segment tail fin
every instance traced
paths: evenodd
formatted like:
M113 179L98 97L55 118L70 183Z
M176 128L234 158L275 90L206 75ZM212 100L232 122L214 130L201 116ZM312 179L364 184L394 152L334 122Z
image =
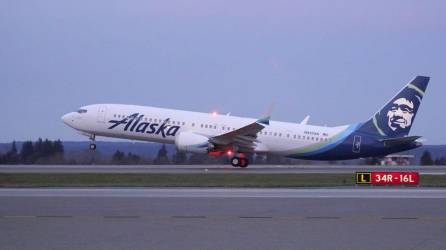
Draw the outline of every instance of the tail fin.
M407 136L414 120L428 84L430 78L425 76L417 76L411 81L394 97L380 110L360 127L359 131L370 134L374 134L380 137L390 137L390 138Z

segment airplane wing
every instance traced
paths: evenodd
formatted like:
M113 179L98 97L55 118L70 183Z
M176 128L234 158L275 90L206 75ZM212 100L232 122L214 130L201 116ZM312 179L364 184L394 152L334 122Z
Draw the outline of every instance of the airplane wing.
M268 116L258 120L252 123L238 129L216 136L209 138L209 141L218 147L226 147L231 146L242 152L253 152L255 147L255 142L258 142L257 137L257 133L261 131L267 125L269 125L269 121L270 117Z

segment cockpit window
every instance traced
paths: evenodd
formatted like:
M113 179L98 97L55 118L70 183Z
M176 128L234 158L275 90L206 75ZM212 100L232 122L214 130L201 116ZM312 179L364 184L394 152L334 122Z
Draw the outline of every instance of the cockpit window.
M83 113L87 113L87 110L85 109L80 109L76 112L82 114Z

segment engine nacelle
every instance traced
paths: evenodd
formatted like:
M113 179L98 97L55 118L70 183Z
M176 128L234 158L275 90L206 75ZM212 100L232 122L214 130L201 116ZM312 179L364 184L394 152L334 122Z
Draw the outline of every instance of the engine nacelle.
M213 147L211 143L209 143L208 138L204 136L192 132L186 131L184 131L179 134L175 139L175 143L178 150L186 152L195 153L205 154L209 152Z

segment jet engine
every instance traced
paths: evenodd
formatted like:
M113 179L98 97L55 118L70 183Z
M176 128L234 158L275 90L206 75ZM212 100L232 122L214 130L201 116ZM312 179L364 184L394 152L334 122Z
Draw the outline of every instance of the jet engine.
M184 131L179 134L175 139L175 144L178 150L186 152L195 153L205 154L209 152L213 147L214 146L210 143L208 138L202 135L187 131Z

